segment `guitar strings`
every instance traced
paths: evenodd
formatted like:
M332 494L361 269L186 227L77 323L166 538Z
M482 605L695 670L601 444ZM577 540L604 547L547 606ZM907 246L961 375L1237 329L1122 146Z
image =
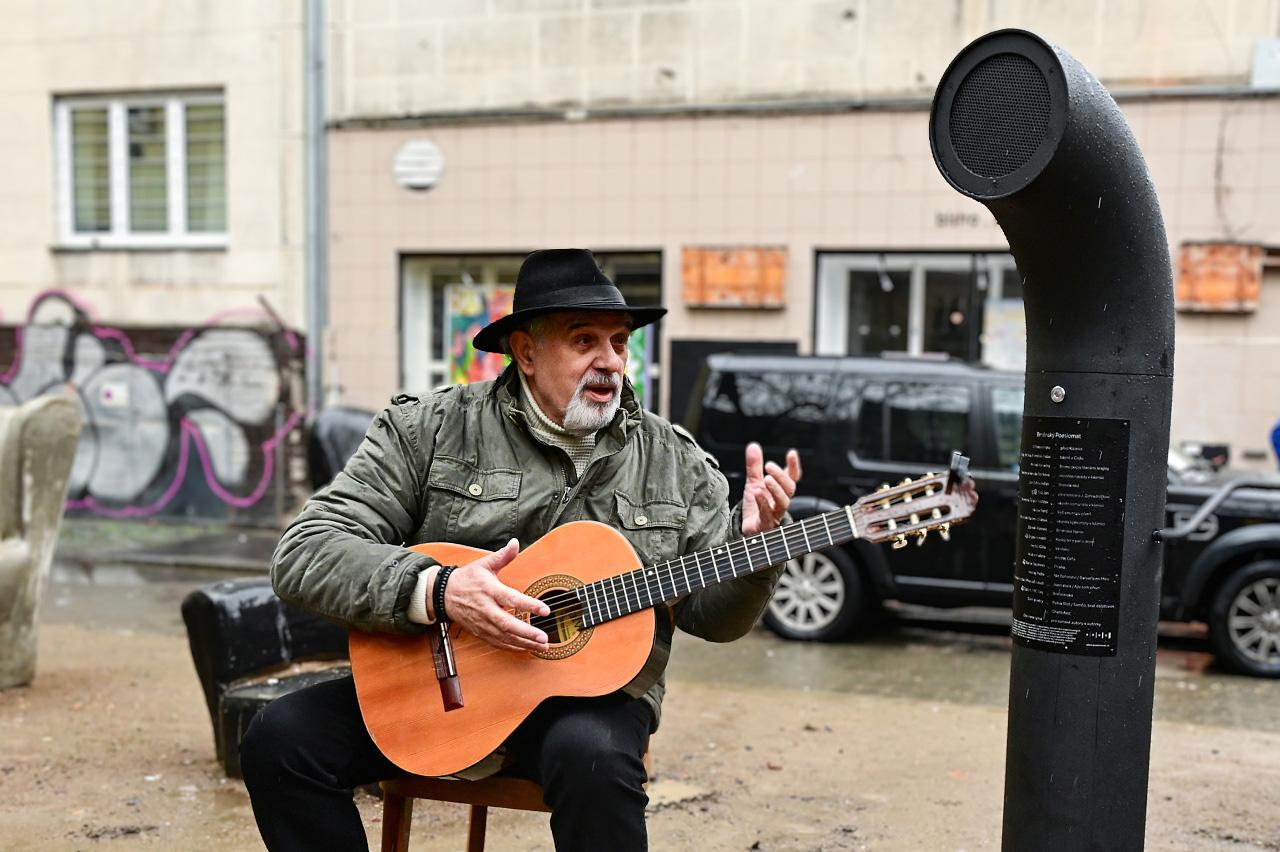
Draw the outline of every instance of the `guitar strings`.
M640 599L639 586L633 577L631 592L626 589L625 577L638 571L645 573L655 573L659 570L671 571L672 591L676 591L676 579L673 568L678 562L688 584L690 567L685 563L689 555L605 578L614 581L606 585L598 580L570 590L561 590L541 600L554 611L548 616L532 615L529 622L545 631L545 625L555 624L557 615L571 617L579 614L593 603L602 605L603 614L608 615L610 609L622 611L618 601L624 601L629 611L633 599L643 609L661 602L652 600L645 605ZM818 519L811 518L759 534L757 542L750 539L737 539L722 545L730 562L730 577L722 577L715 553L708 555L717 582L746 575L737 574L733 562L734 556L745 557L754 570L750 550L752 546L764 547L765 558L774 559L773 548L781 542L785 554L790 554L786 534L795 527L801 527L808 548L807 530L803 529L805 524ZM838 513L837 534L847 534L848 524L842 513ZM577 592L592 586L594 602L585 598ZM701 561L695 559L694 569L705 583ZM775 533L777 540L770 542L767 537ZM662 593L662 578L659 577L659 592ZM830 524L824 522L823 529L830 530ZM646 579L645 586L646 593L651 591ZM561 609L566 603L576 605ZM775 559L767 564L777 564Z
M631 593L623 586L620 594L613 587L618 584L625 584L625 577L638 571L645 573L656 573L661 570L672 571L673 592L675 576L672 570L678 563L688 582L689 566L685 563L689 555L680 558L618 574L577 587L572 590L560 590L555 594L541 600L552 608L567 602L583 602L576 591L592 585L596 590L595 598L604 600L607 607L616 603L625 596L627 603L631 601ZM784 530L803 525L804 521L762 533L759 542L753 542L749 539L736 539L722 546L728 553L730 575L734 578L746 575L737 573L733 562L734 556L746 557L748 564L753 570L746 573L752 573L755 569L751 559L750 547L755 546L764 548L766 558L773 559L772 549L779 543L784 544L784 554L788 551ZM717 564L717 556L713 553L708 556L717 583L730 578L721 576L721 571ZM772 532L780 532L781 542L770 542L763 540ZM694 570L702 577L701 561L695 560ZM639 603L639 585L633 579L633 587L636 591L636 599ZM741 552L734 553L735 546L741 546ZM645 580L645 591L649 591L648 581ZM603 580L614 581L606 586ZM663 589L659 577L659 592ZM537 616L542 619L551 616ZM776 564L775 560L767 564Z
M531 615L528 623L549 633L548 627L556 625L559 617L580 615L591 604L578 594L578 590L593 586L597 605L602 599L605 605L603 614L607 616L606 621L617 616L609 616L609 608L622 609L615 604L624 596L629 609L631 602L631 593L626 590L624 576L635 571L654 572L660 569L671 570L678 562L688 583L688 567L685 563L690 553L675 559L604 578L622 584L622 595L617 594L612 586L597 585L603 581L594 581L571 590L559 590L541 601L553 609L549 616ZM787 535L793 529L799 527L805 540L805 553L812 552L809 543L806 525L822 519L822 529L831 537L832 526L828 519L834 517L836 534L842 536L851 531L845 512L837 511L806 519L761 533L757 536L759 546L763 547L766 557L772 559L772 547L781 542L785 553L789 555ZM721 577L715 554L711 553L708 557L716 576L716 582L739 577L733 564L734 548L742 549L735 555L747 557L748 565L753 565L750 558L751 538L739 538L720 546L727 551L731 577ZM467 655L473 660L495 653L505 652L509 650L488 644L488 649ZM705 582L700 561L695 558L695 567L700 579ZM636 603L640 603L638 587L633 580L633 589L636 595ZM657 602L642 605L632 612L653 607ZM769 542L768 537L774 533L779 541ZM675 576L673 571L671 578L675 592ZM567 603L574 604L562 609L556 609ZM514 615L517 611L503 608L507 612ZM906 502L889 498L891 503ZM661 578L659 578L659 592L662 592ZM644 588L649 591L648 582Z
M552 614L547 616L531 616L528 623L548 633L548 639L552 638L550 628L557 625L559 617L580 615L585 610L584 600L577 595L576 591L586 586L571 590L562 590L542 601L553 608ZM604 614L608 615L608 607L612 604L616 604L621 597L601 587L597 587L597 601L604 600L606 608ZM482 650L467 654L473 661L496 653L509 652L509 649L489 645ZM737 539L722 546L730 551L731 565L734 548L741 548L741 553L735 555L746 555L751 542L747 539ZM650 570L658 568L669 568L680 560L671 560L645 569L632 569L635 570ZM844 527L835 526L834 530L837 535L848 533L847 522ZM557 611L555 607L567 601L575 605ZM804 521L777 529L777 531L788 530L805 522ZM645 609L649 608L658 602L651 604L643 605L638 609ZM504 608L504 611L514 615L517 611ZM762 539L768 533L776 532L772 530L760 535ZM631 599L628 592L627 603L630 604ZM732 574L734 578L745 575ZM720 581L729 578L719 578Z
M591 586L595 591L594 596L596 604L603 601L605 609L618 609L617 603L624 598L629 608L632 598L632 592L626 589L624 577L637 571L648 573L663 570L672 571L673 591L675 591L675 575L673 569L678 562L687 584L689 579L689 567L686 563L689 555L676 559L604 578L613 581L605 586L603 580L584 585L571 590L564 590L543 600L551 608L570 602L591 605L592 601L584 601L576 591ZM759 534L757 542L750 539L736 539L722 546L728 553L730 577L722 577L715 553L708 555L717 582L746 575L737 573L733 561L734 557L745 557L752 570L747 573L757 570L751 560L750 548L754 546L763 547L770 565L777 563L772 550L779 544L783 545L784 554L789 555L789 543L786 538L787 532L796 527L801 527L808 548L807 530L803 530L803 525L817 519L812 518ZM701 560L695 560L694 570L699 574L699 579L705 581ZM843 528L837 524L838 534L846 534L848 525L841 513L838 523L844 524ZM639 588L633 577L632 585L636 602L640 603ZM766 539L774 532L778 540L771 542ZM659 601L651 601L640 608L656 605ZM662 591L661 577L659 577L659 591ZM824 529L830 530L830 524L824 524ZM646 580L645 591L651 591ZM538 618L551 618L551 616L534 616ZM621 593L615 588L620 585Z

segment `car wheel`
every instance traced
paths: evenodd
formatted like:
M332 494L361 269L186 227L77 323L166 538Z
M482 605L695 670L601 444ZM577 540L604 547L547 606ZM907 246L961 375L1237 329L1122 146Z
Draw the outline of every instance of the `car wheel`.
M840 638L847 634L855 624L862 609L863 599L861 578L851 558L840 549L828 549L807 554L787 562L764 615L764 623L777 634L790 639L828 641Z
M1280 560L1265 560L1252 563L1228 576L1214 597L1209 620L1211 641L1220 661L1231 669L1254 676L1280 677Z

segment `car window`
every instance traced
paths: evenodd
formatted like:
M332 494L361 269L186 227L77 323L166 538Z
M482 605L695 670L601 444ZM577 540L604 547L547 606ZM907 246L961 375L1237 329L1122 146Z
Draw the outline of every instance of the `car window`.
M992 389L992 400L997 456L997 463L1000 468L1017 472L1019 468L1020 444L1022 423L1024 388L1000 387Z
M863 384L853 444L855 451L863 457L929 465L945 462L953 450L967 451L969 434L970 391L968 387L935 382L900 381L896 382L867 382Z
M817 446L817 439L826 417L833 375L828 372L796 372L761 371L757 372L716 372L709 379L702 403L702 432L718 443L744 443L753 440L769 445L811 449Z

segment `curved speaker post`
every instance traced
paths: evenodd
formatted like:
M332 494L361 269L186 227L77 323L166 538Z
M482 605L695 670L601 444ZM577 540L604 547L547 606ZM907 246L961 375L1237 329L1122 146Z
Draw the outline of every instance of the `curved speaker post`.
M989 207L1005 234L1022 280L1028 336L1019 507L1003 841L1004 849L1141 849L1144 837L1161 552L1151 533L1163 524L1174 346L1174 300L1167 238L1154 187L1133 135L1114 101L1099 81L1065 51L1026 31L1003 30L981 37L956 55L939 84L930 116L930 141L936 164L951 187Z

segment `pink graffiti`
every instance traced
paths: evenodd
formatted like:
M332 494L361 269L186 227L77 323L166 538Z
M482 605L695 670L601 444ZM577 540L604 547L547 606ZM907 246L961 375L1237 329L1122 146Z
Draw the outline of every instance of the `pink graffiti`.
M181 441L176 469L172 480L163 493L150 505L115 508L100 505L92 496L66 502L67 509L86 509L110 518L135 518L151 516L161 511L176 497L185 479L190 456L190 446L194 443L201 463L206 483L219 499L236 508L247 508L256 504L269 488L274 469L273 453L276 447L301 422L301 414L295 410L276 433L262 443L263 471L259 481L251 493L240 497L227 491L217 479L203 438L197 426L185 418L181 420Z
M119 518L149 517L161 511L173 501L184 483L191 459L191 445L195 446L207 486L221 501L234 508L248 508L258 503L270 487L275 467L273 454L279 443L302 422L302 411L293 411L278 431L261 444L263 470L260 480L248 494L241 496L229 492L217 478L205 441L197 426L186 418L180 419L178 460L172 479L161 495L149 505L118 507L100 505L92 496L66 501L67 509L85 509L106 517ZM64 300L77 314L74 326L84 330L100 340L110 340L117 344L130 364L166 376L181 352L195 336L234 317L266 317L274 322L279 319L267 310L251 307L235 307L220 311L207 318L200 326L187 329L177 339L163 358L152 358L138 354L129 334L121 329L99 324L94 321L96 311L85 299L67 290L55 288L41 292L33 301L27 315L27 325L33 325L38 308L46 299L57 298ZM10 385L21 369L24 325L15 328L15 358L0 376L0 385ZM303 348L299 336L291 329L280 330L290 351L296 355Z
M42 292L35 298L28 312L27 324L32 324L37 307L48 298L61 298L69 303L89 320L87 324L89 332L99 339L109 339L118 343L129 361L137 366L163 374L168 373L179 353L195 335L215 327L229 318L239 316L264 317L275 320L268 312L260 308L244 307L229 308L218 312L207 318L201 326L185 330L171 347L168 354L162 359L155 359L137 354L131 339L123 329L100 325L92 320L95 312L87 302L69 291L61 289L51 289ZM15 356L13 361L0 376L0 384L9 385L21 367L23 326L15 330ZM286 328L282 333L291 352L296 353L300 350L300 341L296 332Z

